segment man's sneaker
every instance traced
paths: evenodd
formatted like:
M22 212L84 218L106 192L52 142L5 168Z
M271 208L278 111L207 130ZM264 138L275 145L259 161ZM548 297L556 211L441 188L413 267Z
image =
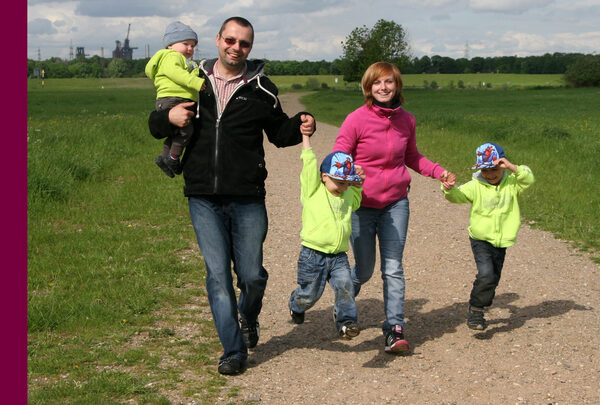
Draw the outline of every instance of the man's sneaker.
M175 159L170 156L166 156L162 158L164 159L164 161L171 171L176 175L178 175L182 173L182 167L179 158Z
M339 331L339 335L343 338L349 340L359 335L360 331L360 330L359 326L355 323L351 321L347 321L341 328Z
M469 311L467 320L467 324L470 329L479 330L483 330L487 328L487 323L484 317L484 309L480 308L473 307L469 307Z
M236 357L229 357L219 361L218 370L220 374L230 375L234 375L239 374L244 371L245 367L245 362Z
M305 314L303 312L301 313L296 312L290 309L290 313L291 317L293 323L298 324L302 324L304 321Z
M259 338L260 334L260 330L258 321L251 322L247 322L241 319L241 331L244 342L248 348L253 348L257 345Z
M161 168L166 175L172 178L174 177L174 173L171 169L167 164L166 161L166 157L160 155L155 158L154 162Z
M408 342L404 338L403 332L403 328L399 325L395 325L386 335L385 340L385 352L390 353L397 353L406 352L410 350L410 346Z

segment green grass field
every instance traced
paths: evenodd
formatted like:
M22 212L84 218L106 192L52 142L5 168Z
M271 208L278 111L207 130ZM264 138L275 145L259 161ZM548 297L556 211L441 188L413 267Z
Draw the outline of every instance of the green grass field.
M236 396L236 387L226 387L226 380L214 370L220 347L212 322L199 314L192 319L178 310L183 303L195 302L202 309L208 305L203 286L205 274L182 193L182 178L168 179L155 166L152 158L161 150L161 142L150 137L147 127L147 115L154 107L154 88L148 79L97 79L93 80L47 80L42 88L40 81L29 81L27 130L28 152L28 402L34 404L138 403L169 404L165 391L178 391L197 403L214 404L218 395ZM475 146L487 140L500 142L513 162L530 164L538 181L523 197L523 214L528 221L563 238L575 241L582 248L597 252L600 242L598 227L599 195L597 187L600 121L595 108L600 102L599 89L560 89L495 91L481 90L406 90L407 107L418 119L418 143L422 152L457 173L461 182L469 179ZM347 114L363 102L357 91L318 91L306 96L303 101L319 120L339 125ZM189 324L196 335L192 339L176 329ZM183 374L196 376L194 383L182 386Z
M564 86L561 74L536 75L514 74L409 74L407 75L402 75L404 87L423 87L426 81L429 87L434 80L440 87L448 88L452 86L456 87L461 80L465 87L483 87L490 86L494 89L511 88L544 87L557 87ZM343 89L359 89L359 83L344 83L342 75L322 75L320 76L269 76L278 87L282 90L286 90L291 89L293 85L298 85L306 87L307 81L311 79L318 81L316 82L326 84L328 88ZM339 80L335 82L336 77Z
M424 87L425 80L429 85L434 81L441 87L458 86L459 81L463 82L465 87L483 87L489 83L495 89L505 88L550 87L562 87L564 83L560 74L533 75L519 74L410 74L402 76L404 87ZM44 82L44 89L55 90L63 89L76 90L90 90L124 88L153 89L152 81L146 78L115 79L104 78L102 79L49 79ZM359 83L344 83L342 75L321 75L315 76L291 75L289 76L268 76L282 91L290 91L294 85L306 88L307 81L314 79L320 88L324 83L328 88L343 89L359 89ZM30 80L28 85L30 92L42 88L41 80Z

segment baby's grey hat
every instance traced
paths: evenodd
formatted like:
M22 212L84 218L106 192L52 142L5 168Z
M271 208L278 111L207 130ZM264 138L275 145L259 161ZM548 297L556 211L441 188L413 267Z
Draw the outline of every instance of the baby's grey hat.
M168 24L163 38L164 46L167 47L172 44L186 40L193 40L198 42L197 34L193 31L191 27L178 21Z

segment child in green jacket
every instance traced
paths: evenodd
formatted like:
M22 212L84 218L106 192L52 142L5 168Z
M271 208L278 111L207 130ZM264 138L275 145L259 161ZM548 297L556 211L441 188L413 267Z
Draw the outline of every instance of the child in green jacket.
M534 182L534 176L530 168L524 165L517 166L508 161L502 148L495 143L486 143L476 148L477 162L471 169L481 169L473 175L473 179L462 186L454 188L455 178L441 185L447 200L454 203L471 203L469 233L470 241L478 272L470 296L467 324L470 329L482 330L487 327L483 309L491 305L500 279L507 247L514 245L520 225L520 211L517 197Z
M164 44L166 48L159 51L150 59L145 68L146 75L153 80L157 91L156 110L159 111L171 108L178 104L186 102L198 102L198 93L204 86L204 79L199 76L199 69L188 65L188 61L193 55L197 40L197 34L186 24L176 21L167 26L163 39ZM179 158L184 148L189 142L193 133L193 124L189 122L186 126L179 128L176 135L165 140L161 154L155 158L155 163L171 178L182 172L181 164Z
M360 207L364 174L360 166L355 167L351 156L342 152L331 153L324 159L319 170L309 136L303 134L303 149L301 155L303 167L300 177L301 183L301 201L303 205L301 239L302 245L298 260L297 281L299 285L292 293L289 302L289 308L292 322L299 324L304 323L304 313L316 303L323 293L326 282L330 283L335 295L334 318L339 335L348 340L358 335L360 331L357 321L357 314L350 268L346 253L349 248L349 238L351 231L351 213Z

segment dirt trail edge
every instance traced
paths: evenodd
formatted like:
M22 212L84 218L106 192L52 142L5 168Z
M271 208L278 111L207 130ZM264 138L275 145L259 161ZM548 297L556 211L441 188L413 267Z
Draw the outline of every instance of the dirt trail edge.
M411 212L404 262L406 281L406 336L413 349L408 354L396 356L383 353L384 343L380 328L384 315L381 277L378 263L373 277L362 289L357 301L361 334L351 341L339 340L332 321L333 295L329 286L316 306L307 312L305 324L290 324L286 301L296 285L296 263L300 247L301 207L299 200L300 146L278 149L265 142L269 175L267 183L267 205L269 217L269 231L264 250L264 264L270 275L260 318L261 334L258 346L250 353L248 370L242 375L229 378L228 385L240 387L238 396L233 402L275 404L373 404L389 403L426 404L600 404L600 266L548 233L522 226L516 245L508 249L503 275L494 304L487 315L489 328L477 334L466 327L467 302L475 271L467 234L468 206L451 204L444 200L437 181L414 174L409 196ZM312 143L319 162L331 150L338 128L319 122ZM280 97L285 111L292 115L305 108L298 102L298 94L285 94Z

